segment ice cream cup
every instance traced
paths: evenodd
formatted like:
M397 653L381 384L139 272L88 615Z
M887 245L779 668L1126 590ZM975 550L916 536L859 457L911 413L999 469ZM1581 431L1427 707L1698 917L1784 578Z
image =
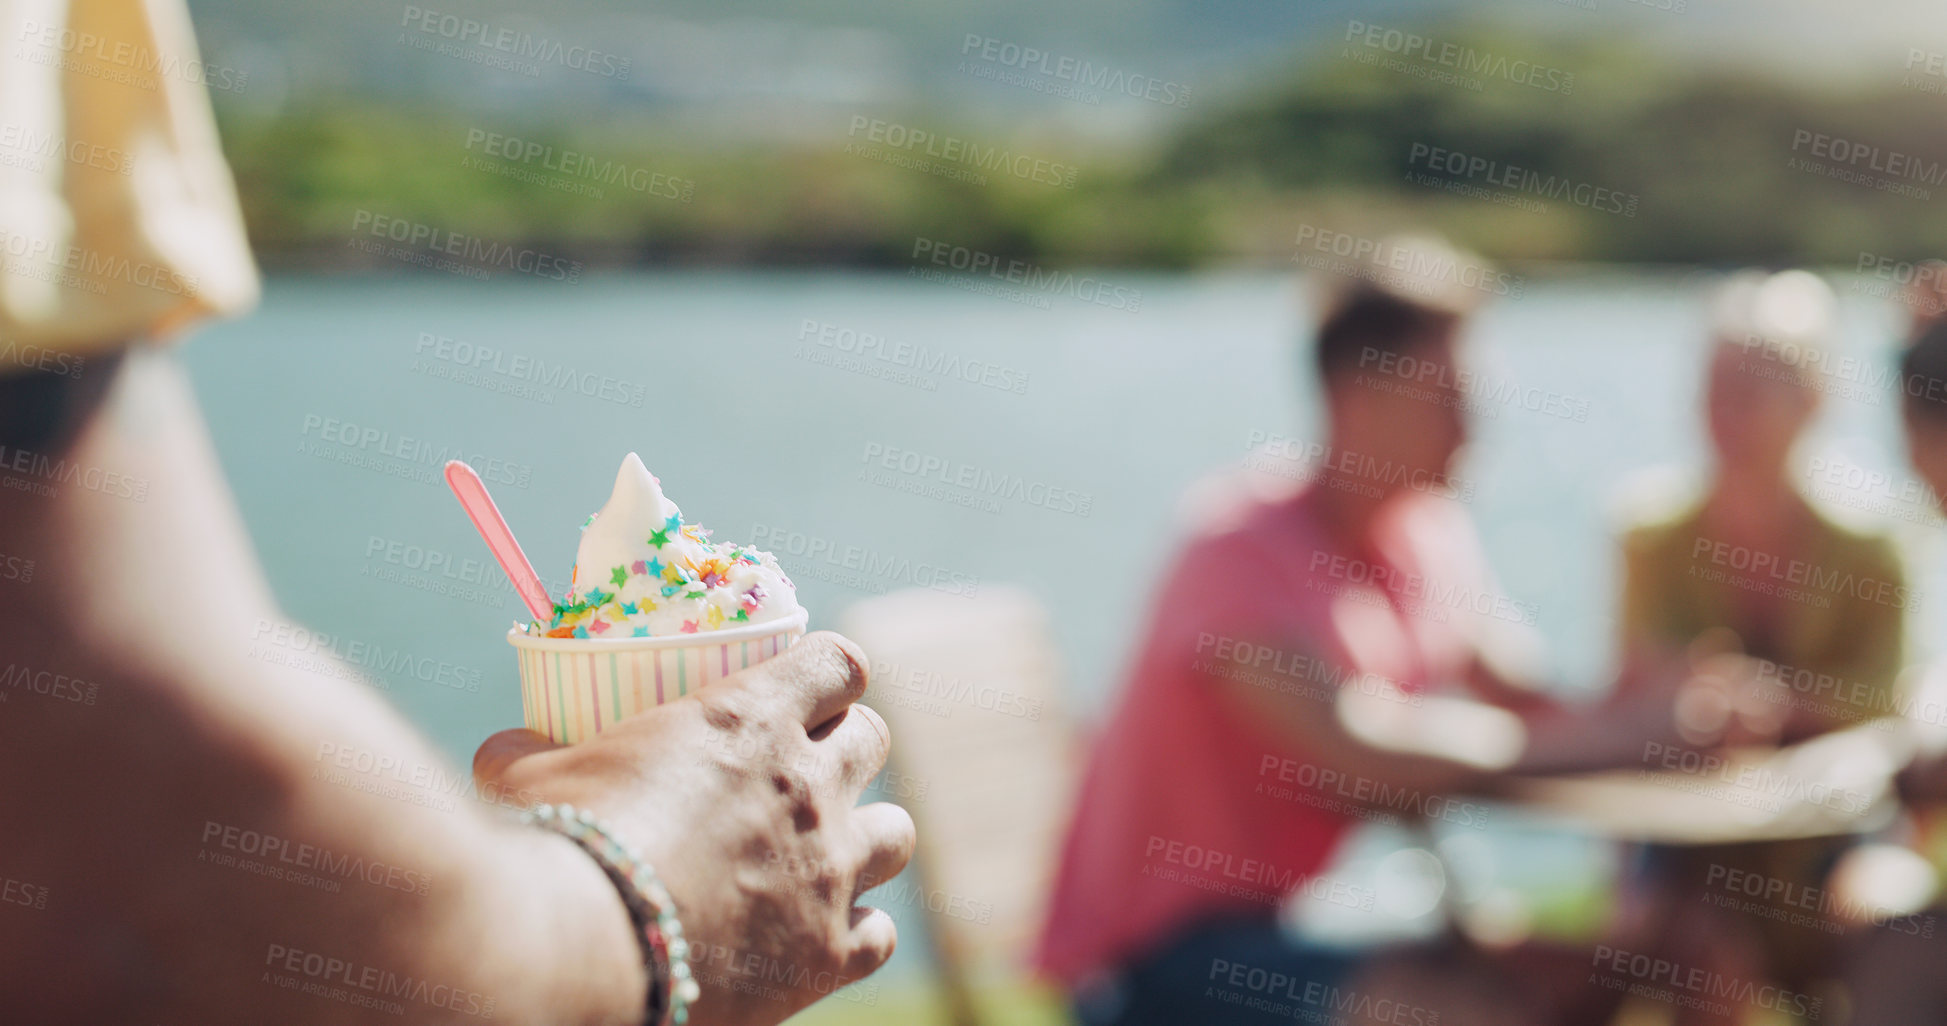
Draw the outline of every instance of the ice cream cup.
M687 695L781 652L804 635L809 615L802 608L790 616L750 625L690 634L609 639L554 638L530 633L518 625L506 635L518 652L526 726L561 743L577 743L635 713Z

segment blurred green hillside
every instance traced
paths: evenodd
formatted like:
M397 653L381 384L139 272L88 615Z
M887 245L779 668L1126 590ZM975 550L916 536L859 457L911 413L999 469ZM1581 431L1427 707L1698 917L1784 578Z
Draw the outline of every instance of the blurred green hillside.
M918 236L1048 264L1179 267L1216 263L1289 264L1302 226L1367 233L1429 225L1501 260L1856 264L1862 252L1899 259L1937 254L1947 236L1947 95L1947 77L1890 69L1879 81L1842 88L1794 77L1789 68L1709 67L1617 40L1550 41L1508 32L1419 29L1451 62L1354 40L1295 55L1247 93L1167 112L1168 131L1136 150L1092 151L1059 136L1012 138L935 111L869 111L870 117L1077 169L1072 188L994 171L960 156L874 142L846 110L791 142L707 144L649 130L613 109L576 122L489 124L472 115L343 101L329 107L290 106L271 118L218 108L260 254L270 266L352 267L380 259L349 245L360 210L596 263L906 266ZM522 160L493 156L485 133L519 137ZM1462 154L1459 165L1436 161L1436 150Z

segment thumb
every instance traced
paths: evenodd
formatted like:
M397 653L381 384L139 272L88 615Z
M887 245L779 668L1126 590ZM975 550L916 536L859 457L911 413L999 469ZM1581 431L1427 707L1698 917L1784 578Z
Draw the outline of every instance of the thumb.
M505 784L507 775L516 762L530 755L554 750L563 746L532 730L520 728L501 731L487 738L475 753L473 760L473 774L478 784Z

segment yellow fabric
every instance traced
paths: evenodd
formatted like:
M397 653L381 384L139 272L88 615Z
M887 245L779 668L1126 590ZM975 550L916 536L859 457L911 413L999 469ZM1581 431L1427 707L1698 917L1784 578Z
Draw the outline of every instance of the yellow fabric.
M1685 646L1706 630L1724 627L1738 633L1749 653L1790 668L1835 679L1823 688L1800 672L1788 677L1797 720L1811 720L1829 728L1893 713L1893 683L1902 666L1906 607L1913 601L1896 548L1886 538L1849 531L1813 511L1800 552L1776 554L1784 569L1749 568L1757 553L1721 547L1703 524L1701 506L1693 506L1672 518L1631 529L1623 538L1624 580L1621 616L1625 650L1666 650ZM1751 627L1750 606L1764 591L1788 588L1793 594L1775 603L1783 627L1767 638Z
M209 68L200 60L183 0L0 0L0 264L0 375L32 366L36 352L83 354L131 341L164 339L201 316L239 312L253 303L259 290L231 178L220 152L205 81L236 87L234 72Z

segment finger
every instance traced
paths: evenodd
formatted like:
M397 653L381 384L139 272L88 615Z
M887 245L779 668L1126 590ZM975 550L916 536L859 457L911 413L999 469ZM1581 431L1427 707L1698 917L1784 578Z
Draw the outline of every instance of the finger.
M529 755L553 750L563 746L532 730L517 728L499 732L486 739L476 752L473 761L473 774L478 783L504 783L507 772L516 762Z
M876 711L862 705L852 705L840 716L812 735L812 750L818 758L834 760L841 781L851 789L853 798L884 768L889 754L890 730Z
M916 829L909 813L898 805L882 802L860 807L854 811L854 821L863 837L866 854L854 893L854 902L865 892L896 877L906 866L912 857L916 842Z
M864 978L883 966L890 958L897 946L897 929L890 915L880 909L865 907L854 907L850 913L852 945L844 964L843 974L849 982Z
M841 713L866 691L867 667L865 656L854 643L832 632L816 632L801 639L783 653L737 675L736 686L755 693L765 700L783 702L807 729L817 727Z

